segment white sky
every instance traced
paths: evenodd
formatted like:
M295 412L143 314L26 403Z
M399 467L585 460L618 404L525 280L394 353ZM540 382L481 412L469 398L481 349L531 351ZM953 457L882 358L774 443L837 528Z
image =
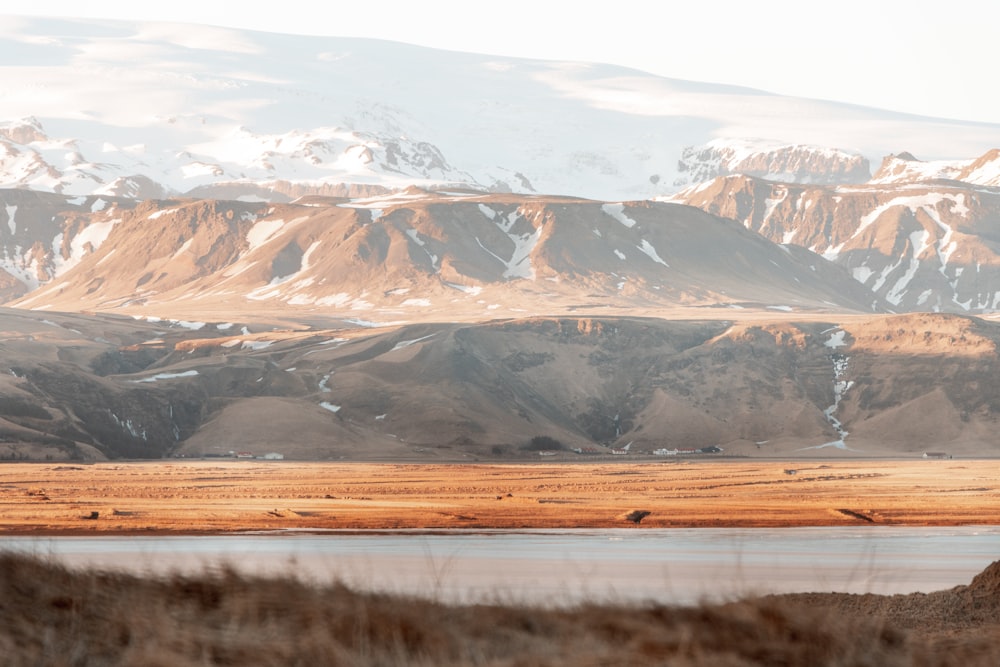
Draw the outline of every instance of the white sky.
M931 116L1000 123L1000 89L993 77L1000 6L995 0L853 0L814 2L799 0L645 0L505 0L489 3L458 0L174 0L153 3L145 0L33 0L0 0L0 14L15 14L191 22L287 33L380 38L453 50L546 59L594 61L623 65L674 78L747 86L787 95L827 99Z

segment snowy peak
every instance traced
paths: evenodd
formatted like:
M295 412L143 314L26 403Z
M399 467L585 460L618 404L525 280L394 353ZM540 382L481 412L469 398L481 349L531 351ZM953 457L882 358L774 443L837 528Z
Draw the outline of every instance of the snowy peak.
M382 187L404 187L410 184L475 184L474 178L451 167L439 150L431 144L400 137L385 137L326 127L280 134L258 134L241 126L217 140L196 144L169 155L151 156L143 145L121 147L104 142L95 160L73 139L53 139L46 135L41 122L33 118L0 125L0 187L28 187L34 190L74 195L99 195L140 199L168 197L202 188L235 188L242 196L254 192L254 185L280 180L302 184L314 192L321 193L323 184L378 184Z
M17 144L26 144L36 142L43 142L48 140L43 130L40 122L34 116L0 123L0 136L10 142Z
M133 176L120 176L98 188L93 193L97 195L119 198L127 198L139 200L154 199L161 199L167 197L170 193L159 184L148 177L141 175Z
M729 139L717 139L700 146L689 146L683 150L678 167L681 176L675 181L676 186L684 186L704 182L720 176L742 174L783 182L814 184L860 183L870 178L869 161L860 154L817 146L791 145L761 140L752 141Z
M978 158L962 160L921 161L909 153L902 153L885 157L879 169L870 182L874 184L892 184L915 183L939 180L955 180L974 185L993 186L1000 186L1000 149L992 149Z
M209 184L250 183L280 179L303 183L363 183L387 185L399 188L415 184L475 183L473 177L452 167L438 148L428 142L412 140L404 136L386 136L373 133L355 132L336 127L321 127L306 131L294 130L281 134L259 134L242 126L219 139L191 146L186 154L189 163L180 166L185 182L174 182L178 192Z
M966 166L958 176L958 180L973 184L992 186L1000 187L1000 149L994 148Z
M954 161L935 161L929 162L917 159L912 153L904 152L897 154L892 154L885 157L870 182L876 184L911 183L944 179L955 180L962 170L961 164Z
M40 121L34 118L29 118L0 124L0 187L26 187L37 191L87 195L96 193L108 176L114 177L114 168L89 161L80 151L74 139L52 139L45 132Z

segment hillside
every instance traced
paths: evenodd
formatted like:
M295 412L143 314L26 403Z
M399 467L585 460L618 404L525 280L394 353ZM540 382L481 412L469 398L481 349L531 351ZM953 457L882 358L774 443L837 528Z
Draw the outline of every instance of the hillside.
M379 323L543 315L571 312L642 312L678 306L872 312L879 304L843 270L807 252L789 251L734 223L690 207L650 202L608 203L570 198L408 190L404 193L364 199L308 198L289 204L184 200L136 201L75 198L7 191L7 227L0 209L0 242L6 253L7 285L15 306L43 310L88 310L180 319L228 318L245 319L265 312L274 317L294 313Z
M1000 330L994 322L946 315L875 316L781 321L669 320L631 317L536 318L476 324L420 324L380 329L271 328L254 331L238 323L151 322L129 318L4 310L0 368L9 368L0 381L0 458L77 458L229 455L229 451L276 451L294 459L428 460L537 458L539 450L551 450L564 460L628 447L628 457L668 457L672 450L721 447L726 456L919 456L929 448L964 455L995 455Z

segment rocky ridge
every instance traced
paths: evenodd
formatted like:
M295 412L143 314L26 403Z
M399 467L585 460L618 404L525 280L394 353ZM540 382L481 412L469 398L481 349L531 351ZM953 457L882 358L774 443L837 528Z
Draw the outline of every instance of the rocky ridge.
M897 184L944 180L959 181L968 184L995 187L1000 187L1000 149L993 148L977 158L962 160L921 161L908 152L886 156L870 181L871 184Z
M801 246L848 270L856 281L890 304L892 310L993 313L1000 307L1000 249L995 231L1000 220L1000 190L953 180L888 183L845 186L812 186L778 183L746 176L729 176L687 190L673 199L737 221L784 247Z
M775 142L716 139L702 146L690 146L683 150L677 167L681 175L674 183L678 186L687 186L710 181L721 176L740 174L774 181L807 184L833 184L866 182L870 177L869 161L860 154L815 146L799 145L785 145Z

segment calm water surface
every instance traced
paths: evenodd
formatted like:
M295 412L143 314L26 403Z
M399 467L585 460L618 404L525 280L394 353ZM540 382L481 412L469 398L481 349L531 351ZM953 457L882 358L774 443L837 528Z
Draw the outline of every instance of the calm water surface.
M218 536L122 537L0 537L0 548L52 556L70 565L120 568L157 574L198 571L226 564L253 574L289 574L317 581L339 580L364 589L417 594L454 602L493 600L566 605L582 601L646 601L689 605L702 599L725 599L753 593L825 591L884 594L934 591L964 584L993 561L1000 560L1000 526L942 528L883 527L750 529L646 529L390 532L268 533Z

